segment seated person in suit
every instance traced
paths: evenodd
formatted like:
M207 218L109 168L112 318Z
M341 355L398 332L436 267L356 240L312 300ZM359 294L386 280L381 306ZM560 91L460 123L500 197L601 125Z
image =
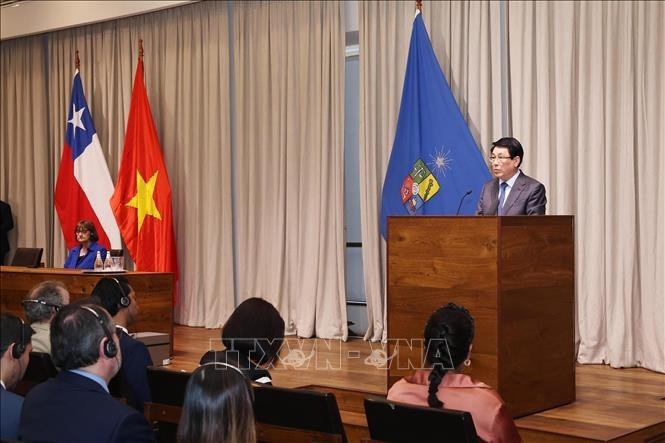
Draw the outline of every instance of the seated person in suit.
M102 245L98 244L99 237L94 224L90 221L86 220L81 220L76 226L74 234L79 245L73 248L69 253L64 265L65 268L75 269L94 269L94 265L98 250L102 260L106 259L107 250Z
M53 281L45 281L32 288L26 300L22 302L26 317L31 327L34 331L32 338L32 345L33 351L37 352L50 353L51 349L50 338L50 323L57 310L63 306L69 304L70 295L67 289L61 282Z
M257 383L272 384L270 373L264 368L272 363L278 354L283 341L285 324L277 309L269 302L260 298L249 298L241 303L234 311L222 328L221 338L226 349L222 351L209 351L202 356L200 364L216 361L227 363L239 368L249 379Z
M151 427L142 414L113 398L108 391L108 383L119 370L122 363L122 354L114 324L108 313L98 305L83 303L73 303L60 309L53 319L51 329L52 357L55 365L62 370L56 377L34 387L25 398L19 429L19 437L26 441L75 442L154 442L154 435Z
M474 333L474 321L466 308L450 303L434 312L430 317L425 327L423 344L429 369L417 370L415 374L404 378L395 383L390 389L387 396L388 400L438 408L446 408L471 412L478 437L485 442L520 442L521 440L511 416L499 395L488 385L475 381L460 371L465 367L470 365L470 355Z
M126 403L143 413L144 403L151 400L146 368L154 363L145 344L129 335L128 328L138 319L139 305L135 297L135 292L124 277L107 277L99 280L92 292L92 301L97 302L111 315L116 326L123 358L123 362L120 373L124 392L125 390L128 397Z
M0 439L17 439L21 412L24 397L7 390L12 388L22 379L29 362L29 355L31 351L31 341L32 329L19 318L11 314L3 313L0 317L0 350L1 354L0 365Z
M480 195L477 208L477 215L544 215L547 201L545 188L543 184L523 173L519 168L523 161L524 151L519 141L515 138L505 137L493 142L489 159L491 170L495 178L485 183Z
M256 442L256 437L253 407L253 396L249 380L236 367L221 363L212 362L202 365L194 371L188 382L180 422L178 428L178 443L219 442L251 443Z

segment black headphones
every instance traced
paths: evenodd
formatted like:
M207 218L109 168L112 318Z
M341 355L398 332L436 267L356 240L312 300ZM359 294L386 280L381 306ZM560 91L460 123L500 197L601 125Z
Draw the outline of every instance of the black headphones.
M26 304L33 303L40 304L49 307L53 308L56 312L62 307L61 305L57 304L50 303L42 300L34 299L27 299L22 301L22 303L25 307Z
M104 343L103 350L104 355L108 358L112 358L116 357L117 353L117 347L114 341L112 335L104 323L100 315L94 310L90 307L86 306L81 306L81 309L85 310L91 313L96 319L100 325L106 337L106 342Z
M116 283L118 286L122 294L119 303L119 305L124 308L128 307L131 303L131 299L129 297L125 292L125 291L120 282L117 278L111 277Z
M12 356L14 359L18 359L22 356L26 349L25 326L25 324L21 318L17 317L18 321L20 322L19 326L20 332L17 336L17 340L14 344L12 351Z

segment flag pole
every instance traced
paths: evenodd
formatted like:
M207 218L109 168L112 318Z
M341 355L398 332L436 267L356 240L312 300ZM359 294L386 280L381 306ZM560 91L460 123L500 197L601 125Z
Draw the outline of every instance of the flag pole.
M139 58L142 62L144 53L143 44L143 40L141 39L139 39Z
M417 0L415 1L416 5L416 10L422 12L421 7L422 9L422 2L421 0Z
M77 49L75 52L75 66L76 70L78 70L80 69L80 65L79 52Z

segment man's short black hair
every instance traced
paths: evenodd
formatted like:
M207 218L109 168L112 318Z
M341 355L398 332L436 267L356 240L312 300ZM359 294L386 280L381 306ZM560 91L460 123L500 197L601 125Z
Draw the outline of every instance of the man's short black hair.
M97 313L104 323L106 330L114 331L113 323L108 313L100 306L93 304L74 303L61 308L51 321L51 352L54 364L62 370L76 369L95 364L99 358L99 342L107 336L95 315L83 308L88 307Z
M26 345L31 341L31 337L34 332L30 326L26 324L18 317L9 313L4 313L0 315L0 355L4 355L4 354L12 343L21 343ZM22 328L24 332L20 332Z
M511 158L518 156L520 157L520 162L517 167L519 167L523 161L524 157L524 152L522 146L518 140L514 138L510 137L504 137L492 143L492 149L489 151L492 152L495 147L507 148L509 152Z
M115 316L121 307L121 297L129 297L131 289L126 278L122 277L106 277L99 280L95 287L93 289L91 294L98 304L102 306L111 316Z

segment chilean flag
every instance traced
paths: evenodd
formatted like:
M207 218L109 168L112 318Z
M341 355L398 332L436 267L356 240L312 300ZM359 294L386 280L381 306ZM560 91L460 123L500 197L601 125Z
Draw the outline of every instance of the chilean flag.
M73 81L73 85L66 127L66 135L54 195L56 209L68 249L78 246L74 234L76 225L80 220L87 219L95 224L99 237L99 243L107 248L117 249L121 248L120 233L110 205L110 198L115 190L85 97L79 71L76 69Z

